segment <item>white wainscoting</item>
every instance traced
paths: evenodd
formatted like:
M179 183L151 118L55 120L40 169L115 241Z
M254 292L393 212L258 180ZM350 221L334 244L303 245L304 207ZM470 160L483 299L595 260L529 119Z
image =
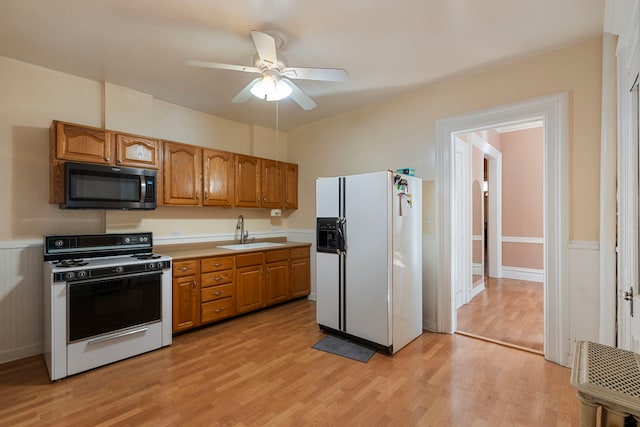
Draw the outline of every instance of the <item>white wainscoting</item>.
M0 242L0 363L6 362L42 353L43 345L43 249L42 242L26 241Z
M0 242L0 363L6 362L42 353L43 329L43 251L41 242L31 241ZM582 340L598 341L599 285L599 242L573 242L568 245L570 301L561 301L562 306L569 311L571 328L570 337L571 341ZM423 240L423 327L427 330L436 331L436 273L437 247L434 235L424 235ZM315 299L316 286L315 245L315 230L290 230L286 232L288 240L311 243L311 292L310 299ZM570 353L564 360L571 360Z

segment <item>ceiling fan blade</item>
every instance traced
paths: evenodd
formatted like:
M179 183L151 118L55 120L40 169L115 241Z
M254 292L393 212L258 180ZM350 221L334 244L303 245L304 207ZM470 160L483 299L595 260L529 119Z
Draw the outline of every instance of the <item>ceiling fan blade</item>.
M291 87L292 91L290 97L305 110L313 110L318 105L309 97L297 86L287 78L282 78L281 80Z
M277 65L277 59L276 44L275 39L271 36L265 33L258 31L251 31L251 35L253 39L258 55L261 61L269 65Z
M347 71L343 69L323 68L312 68L286 67L282 72L288 77L294 79L299 79L340 82L348 80L348 75Z
M243 103L247 101L251 96L253 96L251 92L250 92L252 88L257 82L261 80L261 78L260 77L253 80L246 86L232 99L232 103Z
M188 65L192 66L209 68L229 70L235 71L239 71L253 73L260 73L263 71L260 69L255 67L227 64L206 61L194 60L188 60L184 62Z

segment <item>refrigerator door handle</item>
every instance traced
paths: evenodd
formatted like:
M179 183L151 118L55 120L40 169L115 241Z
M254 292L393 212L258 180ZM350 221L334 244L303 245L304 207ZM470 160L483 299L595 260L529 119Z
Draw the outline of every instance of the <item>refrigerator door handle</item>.
M346 218L339 218L337 222L337 226L338 248L337 252L342 253L346 252L347 247L346 242Z

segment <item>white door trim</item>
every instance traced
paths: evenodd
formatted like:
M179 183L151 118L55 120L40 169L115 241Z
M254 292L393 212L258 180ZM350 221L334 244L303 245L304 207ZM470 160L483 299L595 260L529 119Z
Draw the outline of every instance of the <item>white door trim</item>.
M544 120L544 161L545 165L544 182L544 233L546 241L544 253L545 285L544 342L545 356L548 360L568 366L570 362L569 321L568 258L567 251L569 226L568 221L568 94L565 92L444 119L436 121L436 160L437 164L436 209L441 220L436 230L436 241L439 257L437 267L437 331L451 333L455 331L456 313L453 309L451 266L452 249L451 244L452 224L453 152L452 135L459 132L479 130L503 125L540 119Z

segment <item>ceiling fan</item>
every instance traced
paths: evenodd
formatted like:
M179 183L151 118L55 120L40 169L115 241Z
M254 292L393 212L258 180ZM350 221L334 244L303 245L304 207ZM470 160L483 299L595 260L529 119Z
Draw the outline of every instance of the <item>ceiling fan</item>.
M281 48L284 43L284 39L276 33L272 35L262 31L251 31L251 35L257 51L253 66L246 66L195 60L187 60L186 64L194 66L254 73L263 75L252 81L232 99L233 103L244 103L253 95L267 101L276 101L289 96L305 110L311 110L318 105L290 80L295 79L339 82L348 80L348 74L344 69L324 68L311 68L289 67L284 57L277 54L277 48Z

